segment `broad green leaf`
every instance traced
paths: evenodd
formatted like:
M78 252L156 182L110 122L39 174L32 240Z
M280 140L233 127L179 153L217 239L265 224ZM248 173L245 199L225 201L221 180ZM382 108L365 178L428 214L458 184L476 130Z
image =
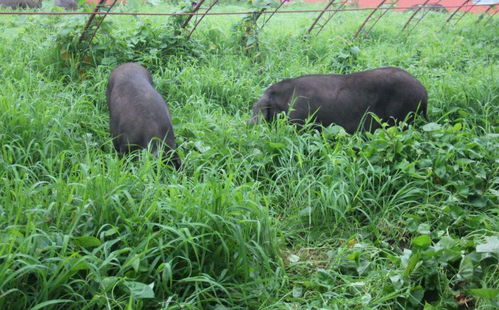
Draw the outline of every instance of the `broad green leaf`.
M105 292L111 290L116 284L119 280L119 278L117 277L112 276L110 277L103 278L101 282L100 283L102 287Z
M79 236L81 237L76 237L74 240L75 245L82 247L88 248L97 247L101 245L101 241L97 238L92 236Z
M401 266L402 268L406 268L408 266L410 257L411 257L412 253L412 251L408 249L404 249L403 252L403 253L400 257L401 262Z
M462 260L461 262L460 269L459 273L464 280L470 280L473 278L474 272L474 264L471 256L470 255L466 255Z
M276 149L281 149L286 147L286 145L282 143L272 142L267 142L267 143L271 148Z
M403 286L404 282L403 277L402 279L401 275L394 275L389 277L391 282L395 289L399 289Z
M360 257L360 252L358 251L354 251L356 252L353 252L348 255L347 256L348 259L354 261Z
M368 293L366 293L366 294L362 296L360 300L361 300L361 303L365 305L370 304L368 303L372 300L372 296Z
M36 310L40 309L45 308L52 305L64 303L70 303L74 302L74 301L66 299L57 299L53 300L49 300L38 304L31 308L31 310Z
M412 305L416 306L420 305L420 303L424 296L425 291L423 287L419 285L418 286L411 288L411 292L409 300L410 301Z
M153 286L154 282L149 285L140 282L130 281L125 281L125 286L128 287L132 295L137 298L141 299L154 298L155 296L153 289L154 285Z
M200 142L199 140L194 142L194 145L196 148L200 153L204 153L211 149L211 147L206 145L201 141Z
M423 234L430 234L430 225L426 223L423 223L419 225L417 229L418 233Z
M303 293L303 287L298 285L295 285L293 288L292 294L294 298L298 298L302 297Z
M101 236L102 238L102 236L107 237L111 236L119 232L118 231L117 229L113 227L114 228L107 229L109 230L104 231L100 234Z
M74 271L85 270L89 270L90 268L89 264L85 261L85 260L81 259L76 264L72 265L71 270Z
M431 245L431 238L427 235L422 235L412 239L412 244L420 248L426 249L427 248Z
M409 259L407 263L407 266L404 271L404 275L406 276L410 276L413 271L420 260L420 258L421 258L419 254L413 254Z
M431 305L433 304L426 303L425 304L423 310L440 310L442 309L436 306Z
M440 164L436 166L434 170L435 174L436 175L441 178L445 177L447 171L446 167L444 163L440 163Z
M358 264L356 268L358 274L361 275L365 272L368 267L369 267L370 263L368 260L361 260Z
M483 208L486 207L487 203L487 198L482 196L476 198L472 200L471 200L470 204L475 207L479 208Z
M497 288L481 288L479 289L470 289L470 292L476 297L484 298L489 299L494 299L498 297L499 297L499 289Z
M138 272L139 270L140 262L140 258L137 256L133 259L132 266L135 272Z
M457 241L456 240L449 236L444 236L435 244L434 249L436 251L438 251L446 249L453 249L457 244L456 245Z
M431 122L432 123L425 124L422 128L423 130L428 132L431 131L435 131L441 129L442 126L441 125L437 123Z
M249 46L255 43L257 40L256 36L250 36L247 41L246 44L248 46Z
M494 253L499 254L499 238L496 236L493 236L489 237L484 238L486 239L485 243L477 245L476 247L476 251L480 253Z
M359 55L360 51L360 48L356 46L352 46L350 49L351 54L356 56Z
M345 135L346 133L345 129L343 127L336 125L332 125L325 128L327 129L324 130L326 134L331 135Z
M446 262L444 263L458 261L461 259L462 255L460 250L456 248L457 249L446 249L439 252L433 252L437 258L439 262ZM424 253L428 253L428 251Z
M342 52L341 52L336 56L341 59L346 59L350 57L350 55Z

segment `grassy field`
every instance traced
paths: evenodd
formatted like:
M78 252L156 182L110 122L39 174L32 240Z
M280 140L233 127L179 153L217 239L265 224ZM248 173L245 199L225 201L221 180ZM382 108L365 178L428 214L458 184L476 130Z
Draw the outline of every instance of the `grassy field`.
M410 34L399 32L409 14L391 12L364 38L354 41L350 38L368 12L340 13L318 37L302 38L314 14L275 15L259 36L259 48L244 52L236 26L243 16L207 17L189 43L180 39L165 25L167 18L118 16L108 18L90 55L81 62L71 53L72 39L83 26L85 17L0 16L0 309L459 309L498 309L499 282L499 42L497 17L488 24L475 24L477 16L468 15L455 27L443 27L446 15L432 13ZM417 77L429 90L429 122L403 131L395 127L369 134L346 135L339 127L299 132L282 118L272 125L246 126L252 105L269 85L287 77L313 73L346 73L388 65L401 67ZM157 88L169 103L184 169L178 173L145 152L139 162L117 157L108 134L108 113L105 97L108 76L113 68L125 61L138 61L152 71ZM165 7L133 7L138 10L172 10ZM247 8L226 5L217 10L233 11Z

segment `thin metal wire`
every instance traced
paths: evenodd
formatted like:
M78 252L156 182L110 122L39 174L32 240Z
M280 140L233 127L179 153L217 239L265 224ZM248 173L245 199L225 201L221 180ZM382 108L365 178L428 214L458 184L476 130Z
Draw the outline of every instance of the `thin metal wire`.
M171 13L167 12L108 12L110 13L103 12L18 12L12 12L0 12L0 15L105 15L132 16L164 16L199 15L215 16L220 15L245 15L254 13L254 11L228 12L211 12L206 14L195 12L175 12ZM275 14L290 14L309 13L326 12L361 11L368 11L376 8L371 7L369 8L345 8L339 9L317 10L281 10L274 13ZM392 10L396 9L401 10L406 10L412 7L395 7L391 8L385 7L387 8L380 8L377 10ZM449 9L456 8L464 8L473 5L465 5L463 6L445 6L443 7ZM266 11L261 14L273 14L273 11ZM474 5L477 6L489 6L487 5Z
M100 16L98 23L89 41L90 44L103 20L107 15L130 16L189 16L187 23L194 16L201 16L196 21L195 25L189 34L189 38L205 16L244 15L255 14L255 11L233 12L209 12L218 1L218 0L213 1L209 8L205 12L199 13L199 7L205 0L200 1L193 12L176 12L172 13L164 12L157 13L135 12L109 12L116 2L116 0L108 7L106 11L100 11L100 7L104 7L104 0L100 0L98 4L93 12L0 12L0 15L91 15L85 26L79 41L81 43L86 35L95 17ZM357 37L375 12L384 10L371 26L368 31L372 28L377 21L387 12L394 9L403 10L410 9L413 7L395 7L395 3L387 7L382 7L387 0L383 0L376 8L346 8L342 7L330 9L335 0L330 0L324 9L320 10L279 10L282 4L276 9L272 11L267 11L263 9L258 12L257 18L264 14L271 14L264 22L264 26L274 14L314 13L321 12L315 20L307 32L310 33L324 14L327 12L333 12L320 27L318 34L336 13L347 11L360 11L373 10L364 21L355 34L353 38ZM447 19L446 23L455 15L457 11L463 8L469 8L465 13L475 6L486 6L474 4L466 5L471 0L467 0L458 6L443 6L447 9L456 8L458 9ZM429 11L428 9L416 22L409 32L413 30ZM403 29L407 27L409 23L419 11L418 9L409 19L405 24ZM485 23L487 23L498 13L497 9L495 12L489 15ZM488 8L482 16L491 10L492 6L488 5ZM442 0L437 0L437 4ZM188 24L184 23L185 27Z

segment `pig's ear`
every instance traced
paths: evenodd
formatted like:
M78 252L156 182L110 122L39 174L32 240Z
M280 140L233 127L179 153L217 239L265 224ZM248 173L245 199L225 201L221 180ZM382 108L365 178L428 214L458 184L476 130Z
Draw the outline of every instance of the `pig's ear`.
M270 102L267 102L266 104L261 107L260 111L263 117L266 121L271 121L273 117L272 112L272 108Z
M260 101L257 105L253 110L253 117L257 123L261 120L266 121L270 121L272 118L272 108L270 103L268 99L264 101Z
M249 124L254 125L259 123L263 115L261 115L263 111L262 112L261 107L257 102L252 108L252 114L251 118L246 122Z
M144 68L144 69L146 73L146 75L150 83L153 87L155 86L154 81L152 75L148 70Z
M266 121L268 120L269 112L269 106L266 104L262 104L260 101L253 106L252 111L252 117L248 120L248 124L259 124L262 119Z

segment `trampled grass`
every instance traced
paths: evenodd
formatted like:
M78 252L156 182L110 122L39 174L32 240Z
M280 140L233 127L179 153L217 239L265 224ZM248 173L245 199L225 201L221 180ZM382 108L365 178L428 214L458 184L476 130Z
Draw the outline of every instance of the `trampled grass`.
M176 41L164 26L165 18L112 16L98 37L89 63L76 68L76 60L57 44L67 44L84 19L76 17L4 17L0 18L0 309L403 309L496 308L498 303L499 103L499 41L496 18L490 24L475 24L476 16L466 16L457 27L442 27L446 16L432 12L410 35L399 32L408 15L394 12L382 20L365 39L350 40L366 12L340 13L320 36L306 39L302 36L313 14L278 15L261 31L258 51L250 54L243 52L233 26L243 17L207 17L189 44ZM269 85L284 78L311 73L345 73L388 65L402 67L422 81L429 93L429 122L404 130L391 128L371 134L346 135L339 127L299 132L282 118L272 125L247 126L251 106ZM118 158L109 139L105 91L110 71L122 61L141 61L153 74L156 86L168 102L185 170L178 173L145 152L139 161ZM239 6L226 6L217 10L239 10Z

